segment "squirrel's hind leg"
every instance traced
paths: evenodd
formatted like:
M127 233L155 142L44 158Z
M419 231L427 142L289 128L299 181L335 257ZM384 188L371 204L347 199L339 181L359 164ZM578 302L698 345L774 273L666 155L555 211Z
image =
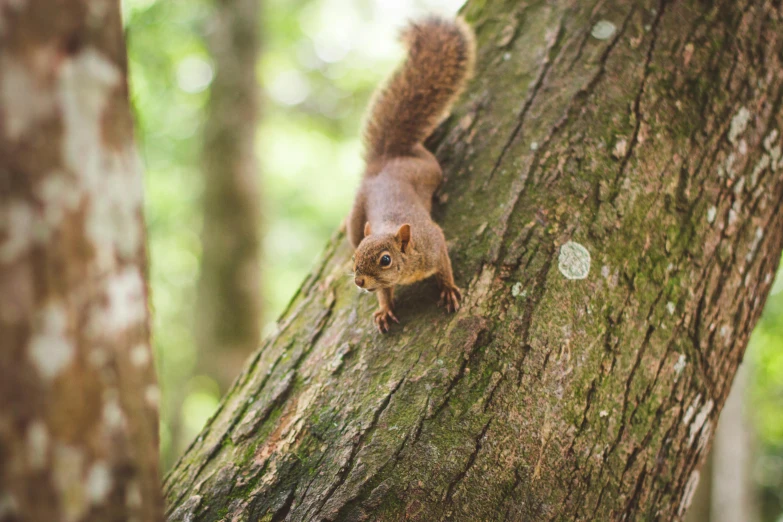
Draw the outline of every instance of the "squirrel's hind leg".
M347 221L347 233L350 241L354 248L357 248L364 237L364 228L367 220L365 208L365 198L360 188L360 191L357 195Z

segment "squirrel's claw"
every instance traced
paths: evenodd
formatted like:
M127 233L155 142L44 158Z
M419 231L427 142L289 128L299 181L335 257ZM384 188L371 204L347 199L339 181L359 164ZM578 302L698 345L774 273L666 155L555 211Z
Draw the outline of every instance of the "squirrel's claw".
M395 323L399 324L399 321L396 317L391 309L380 309L374 313L374 321L378 330L382 333L387 333L390 329L390 320L394 321Z
M439 306L445 306L447 312L452 313L458 311L460 307L461 295L461 291L455 286L443 288L440 298Z

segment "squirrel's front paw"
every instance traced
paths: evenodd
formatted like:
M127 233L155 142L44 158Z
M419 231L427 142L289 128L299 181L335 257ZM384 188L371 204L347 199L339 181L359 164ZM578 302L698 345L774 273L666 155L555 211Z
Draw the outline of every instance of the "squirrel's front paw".
M442 289L440 299L439 306L445 306L447 312L452 313L460 309L461 292L459 288L455 286L449 286Z
M378 330L382 333L387 333L390 328L390 320L394 321L395 323L399 324L399 321L393 313L393 311L389 308L382 308L374 313L374 321Z

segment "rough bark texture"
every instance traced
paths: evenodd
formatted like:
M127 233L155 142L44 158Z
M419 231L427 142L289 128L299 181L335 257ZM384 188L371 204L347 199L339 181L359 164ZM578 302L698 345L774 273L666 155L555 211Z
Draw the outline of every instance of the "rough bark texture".
M126 78L126 59L118 1L69 0L57 3L26 0L0 3L0 521L158 520L163 517L157 465L158 394L149 341L144 235L142 220L142 175L134 144Z
M700 465L747 340L765 301L782 248L781 85L781 3L768 1L594 2L472 2L464 10L476 28L479 45L477 76L449 122L430 141L444 165L446 180L434 213L448 237L458 285L464 289L464 307L451 317L435 306L437 290L431 281L398 292L399 327L384 337L372 331L373 297L359 294L346 276L352 255L343 235L338 233L279 321L279 328L248 365L214 417L166 479L170 520L668 520L682 517L698 482Z
M259 251L260 243L259 180L254 150L258 107L258 87L255 70L258 55L259 23L259 0L216 0L208 36L215 67L215 76L210 91L209 116L205 126L204 167L205 180L202 264L198 292L197 319L197 336L203 371L215 377L224 393L240 372L244 362L258 346L261 326L260 271Z

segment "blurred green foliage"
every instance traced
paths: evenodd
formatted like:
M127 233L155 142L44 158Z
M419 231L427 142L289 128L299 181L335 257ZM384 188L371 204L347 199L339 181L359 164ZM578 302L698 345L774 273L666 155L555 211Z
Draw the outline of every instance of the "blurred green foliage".
M358 137L363 109L372 91L402 55L394 35L406 18L431 11L454 13L463 0L266 0L260 25L265 43L257 73L263 96L263 120L257 136L263 192L264 259L262 269L267 331L304 277L324 243L346 215L361 168L361 149ZM215 382L208 375L197 375L192 320L200 252L201 132L213 66L204 41L210 26L211 4L205 1L124 0L124 13L128 35L132 99L137 115L138 142L146 165L146 214L149 236L155 350L163 393L161 435L163 467L169 467L214 410L219 398ZM778 277L747 354L753 368L748 403L761 445L756 479L766 490L767 512L781 512L783 484L783 282Z
M361 171L360 127L363 110L373 89L393 67L402 54L395 35L407 18L430 12L454 13L464 0L265 0L259 25L264 42L262 56L256 72L263 95L262 121L256 138L261 168L264 247L262 268L265 328L268 332L329 238L346 215ZM197 356L193 334L194 303L200 253L202 175L200 171L203 126L213 67L205 42L212 22L212 2L203 1L124 0L123 8L128 41L132 100L136 113L137 137L146 168L146 217L148 229L156 362L163 394L161 406L161 451L166 470L203 426L218 404L218 387L210 376L196 374Z
M755 328L745 357L751 366L749 392L745 400L747 417L752 419L759 443L758 454L754 467L754 478L760 489L761 505L764 520L783 522L783 271L779 270L766 304L762 318Z

